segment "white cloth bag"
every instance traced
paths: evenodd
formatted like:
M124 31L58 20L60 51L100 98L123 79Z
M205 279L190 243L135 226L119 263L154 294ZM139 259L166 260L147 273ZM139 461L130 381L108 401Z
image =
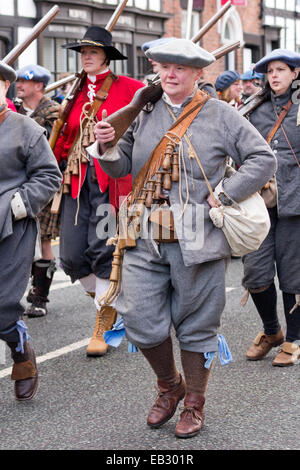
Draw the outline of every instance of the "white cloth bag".
M252 195L240 203L229 206L221 206L210 209L209 214L214 225L222 230L231 248L232 255L237 256L243 256L258 249L266 237L270 229L270 220L267 208L262 197L257 192ZM220 192L223 192L222 180L215 189L213 193L217 200Z

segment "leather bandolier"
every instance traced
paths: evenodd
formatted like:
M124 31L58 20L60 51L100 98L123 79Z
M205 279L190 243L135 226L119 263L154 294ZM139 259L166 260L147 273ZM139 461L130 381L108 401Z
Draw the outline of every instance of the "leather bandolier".
M112 269L110 277L110 286L107 292L98 300L99 304L110 305L119 293L120 285L122 261L125 249L136 247L136 241L141 235L141 223L145 208L151 208L153 203L161 207L152 213L149 220L159 226L157 241L170 242L177 241L174 225L173 214L166 206L166 199L162 193L162 189L170 190L173 182L178 182L180 177L179 172L179 159L176 147L203 106L211 98L205 93L198 90L191 101L185 107L180 115L161 139L136 177L131 193L120 208L118 234L112 241L116 246L113 256Z

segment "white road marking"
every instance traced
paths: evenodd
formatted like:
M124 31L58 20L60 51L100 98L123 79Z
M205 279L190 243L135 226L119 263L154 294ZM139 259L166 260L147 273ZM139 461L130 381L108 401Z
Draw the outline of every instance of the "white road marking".
M45 355L37 357L37 363L39 364L52 359L71 352L86 346L89 344L90 338L86 338L82 340L71 344L51 352L45 354ZM51 291L61 289L63 288L76 286L80 285L79 280L72 284L69 277L62 271L58 270L54 276L54 280L57 280L61 282L52 284ZM0 370L0 378L5 377L11 374L12 367L11 367ZM226 287L226 293L238 288L236 287ZM0 346L5 347L5 343L0 340Z
M89 344L90 338L86 338L82 340L71 344L62 348L56 350L45 354L45 355L37 357L37 363L39 364L51 359L56 358L63 355L81 348L86 346ZM2 378L7 376L11 374L12 367L11 367L1 370L0 371L0 378Z

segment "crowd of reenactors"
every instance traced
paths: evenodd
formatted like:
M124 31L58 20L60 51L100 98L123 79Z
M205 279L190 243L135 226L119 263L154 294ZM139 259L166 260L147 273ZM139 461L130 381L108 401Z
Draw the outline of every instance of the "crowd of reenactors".
M1 283L0 298L0 337L9 347L13 361L12 376L16 400L32 400L38 385L36 359L24 319L42 317L48 314L49 291L57 266L51 243L59 236L59 265L74 283L78 279L94 305L96 319L93 333L86 351L87 356L104 356L109 346L107 332L113 332L118 319L122 319L128 341L142 353L156 375L159 393L148 415L147 424L156 429L173 417L179 401L184 400L184 408L175 429L176 437L189 438L198 434L203 424L206 391L214 355L227 345L219 330L225 303L225 281L231 250L222 230L214 226L209 216L210 207L235 206L257 191L265 199L270 219L270 231L258 250L243 256L243 286L252 299L262 322L262 328L246 353L246 358L253 361L261 359L278 346L272 365L284 367L297 364L300 358L300 141L298 129L300 118L297 88L300 66L300 54L284 49L276 49L262 58L241 76L236 70L225 70L213 84L203 82L203 70L217 59L190 39L170 38L147 43L143 49L153 68L145 82L111 72L110 62L128 59L112 45L112 35L106 28L91 26L82 38L62 46L80 55L82 66L80 87L68 103L69 109L50 146L51 136L61 118L67 85L51 98L44 92L52 76L43 66L30 64L16 71L4 61L0 61L0 137L1 141L0 230ZM185 236L184 215L201 205L203 241L193 243ZM128 233L123 237L120 212L138 204L138 218L127 213L125 223ZM277 309L278 286L282 293L286 326L280 326ZM182 373L178 370L174 357L172 327L180 346ZM223 191L217 201L210 196L206 178L213 189L223 179ZM14 82L16 91L14 104L5 97L8 89ZM123 110L120 128L109 120ZM228 162L236 169L232 177L224 178ZM98 228L111 225L119 229L116 234ZM21 302L30 280L26 309ZM109 300L107 296L112 284L118 287ZM111 275L117 264L118 277ZM101 207L111 207L109 215Z

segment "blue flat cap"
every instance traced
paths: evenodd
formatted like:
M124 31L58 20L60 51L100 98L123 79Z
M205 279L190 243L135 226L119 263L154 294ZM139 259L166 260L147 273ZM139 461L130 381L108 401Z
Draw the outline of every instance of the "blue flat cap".
M267 73L267 66L269 62L274 61L281 61L292 67L300 67L300 54L286 49L275 49L265 56L257 62L254 68L256 72L263 73Z
M145 52L149 49L156 46L167 43L168 42L171 40L177 39L173 37L163 37L151 41L145 42L141 47L142 51Z
M238 72L229 70L224 72L218 76L215 83L215 87L217 91L222 91L226 89L233 83L241 78Z
M32 64L29 65L22 68L17 71L17 79L23 79L35 81L44 83L45 87L47 85L50 80L51 76L49 71L45 68L41 66Z
M14 69L5 63L1 61L0 62L0 79L6 81L4 80L8 80L11 84L12 83L16 80L17 76L17 75Z
M254 70L248 70L242 75L240 76L241 80L251 80L256 79L263 80L263 74L255 72Z
M190 40L176 38L172 40L148 49L145 53L146 56L156 62L163 63L173 63L192 67L201 68L205 67L212 63L216 60L213 55Z

